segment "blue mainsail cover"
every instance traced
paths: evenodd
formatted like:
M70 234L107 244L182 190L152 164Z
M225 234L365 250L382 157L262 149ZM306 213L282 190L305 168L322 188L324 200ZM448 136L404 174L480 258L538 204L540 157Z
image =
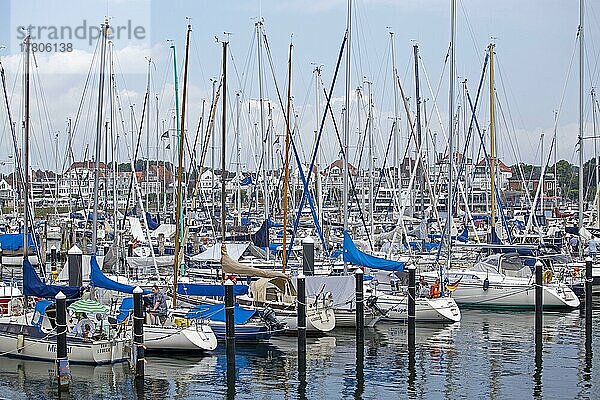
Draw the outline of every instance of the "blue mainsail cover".
M230 240L235 241L252 241L255 246L263 248L267 248L269 241L269 234L268 223L266 219L257 232L253 234L237 235L229 238Z
M225 292L224 285L202 284L178 283L177 292L182 295L199 296L224 296ZM246 285L237 284L233 286L235 296L248 294L249 287Z
M219 322L225 322L225 305L221 303L219 304L210 305L204 304L196 306L188 311L185 318L192 319L205 318ZM236 304L234 306L234 323L237 325L244 325L256 312L256 310L245 309Z
M23 233L15 233L13 234L6 234L0 235L0 243L2 250L6 250L15 251L23 247ZM28 243L29 247L35 249L35 244L31 232L28 236Z
M344 262L348 262L353 264L376 269L390 271L396 271L400 272L404 270L405 263L397 261L380 258L364 253L357 248L347 231L344 231L343 248L343 258Z
M60 292L62 291L65 296L70 299L80 298L82 287L74 286L70 286L48 285L43 282L37 274L32 265L27 258L23 260L23 294L26 296L31 296L52 299Z
M90 285L96 287L102 288L119 292L124 293L133 294L133 290L135 289L135 286L125 284L114 281L105 276L101 270L98 264L95 254L92 254L90 261ZM149 293L148 289L143 291L145 294Z

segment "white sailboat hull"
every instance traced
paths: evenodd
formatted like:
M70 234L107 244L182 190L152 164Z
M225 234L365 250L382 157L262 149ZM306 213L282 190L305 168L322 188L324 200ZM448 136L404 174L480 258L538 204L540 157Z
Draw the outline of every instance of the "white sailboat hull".
M535 309L535 286L532 279L503 276L498 274L487 274L483 272L464 270L449 270L447 274L451 282L458 282L457 287L452 293L452 297L460 306L483 308L502 308ZM580 301L571 289L562 284L544 284L543 289L543 307L547 309L571 309L579 306ZM427 280L434 280L437 276L436 272L421 273ZM487 277L489 284L485 289L483 283Z
M455 299L448 297L441 298L417 298L415 301L415 321L420 322L450 323L460 321L461 314ZM382 321L397 322L406 321L408 318L408 295L403 296L379 293L365 303L372 305L375 315L379 314Z
M128 359L129 341L125 339L103 340L86 342L82 340L67 338L67 356L70 363L93 364L110 364L124 361ZM23 359L50 361L56 360L56 335L51 335L46 337L38 338L31 336L4 332L0 332L0 353L8 357Z
M217 346L217 339L211 327L206 324L194 324L188 327L182 328L174 326L166 326L144 325L144 344L148 350L153 351L213 351Z

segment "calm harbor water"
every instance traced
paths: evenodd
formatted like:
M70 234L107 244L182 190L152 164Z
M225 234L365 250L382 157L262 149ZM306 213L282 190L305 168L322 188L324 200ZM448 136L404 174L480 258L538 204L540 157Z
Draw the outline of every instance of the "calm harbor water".
M600 399L600 301L594 308L593 354L586 357L583 320L578 312L544 314L543 358L536 364L534 337L534 313L495 312L464 310L462 322L447 326L417 325L416 352L413 361L409 358L406 345L406 326L382 325L366 331L364 369L357 371L353 330L340 331L329 337L307 339L306 381L299 380L297 343L295 338L275 338L270 343L254 346L237 346L236 362L238 370L235 388L226 388L226 362L224 346L209 356L149 356L146 368L146 377L143 393L136 393L127 364L94 367L72 366L73 382L68 393L62 393L60 398L77 398L217 399L226 398L235 389L235 399L340 399L435 398L506 399L549 398L554 399ZM52 381L53 364L19 361L2 358L0 362L0 398L58 398L56 386Z

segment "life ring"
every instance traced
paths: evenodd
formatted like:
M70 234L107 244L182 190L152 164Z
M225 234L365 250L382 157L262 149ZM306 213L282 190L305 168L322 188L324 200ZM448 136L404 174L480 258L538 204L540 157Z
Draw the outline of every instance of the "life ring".
M82 319L77 323L73 329L73 331L77 337L88 338L89 338L91 334L95 331L95 322L89 319Z
M575 267L573 271L573 277L578 278L581 276L581 268L579 267Z
M16 316L18 316L23 315L24 311L24 305L22 299L18 298L13 298L15 299L11 299L8 303L8 307L11 315Z

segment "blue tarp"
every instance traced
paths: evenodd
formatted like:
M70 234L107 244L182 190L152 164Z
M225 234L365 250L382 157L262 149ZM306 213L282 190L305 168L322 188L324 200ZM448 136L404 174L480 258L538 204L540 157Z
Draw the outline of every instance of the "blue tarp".
M425 251L429 252L433 249L438 247L441 245L438 243L426 242L424 243L425 247ZM418 241L411 241L407 243L412 249L421 250L423 243Z
M205 305L205 304L196 306L188 311L185 317L189 319L206 318L214 321L225 322L225 307L223 303L212 305ZM256 312L256 310L245 309L236 304L234 306L234 323L237 325L244 325Z
M199 296L224 296L225 292L224 285L200 284L178 283L177 292L182 295ZM243 295L247 294L249 289L248 285L237 284L233 286L234 290L234 296Z
M0 243L2 250L6 250L15 251L22 248L24 242L22 233L16 233L12 234L6 234L0 235ZM29 247L35 249L35 244L31 232L28 236L28 241Z
M271 228L277 228L282 227L284 226L280 223L277 223L272 220L269 217L268 222L268 227Z
M105 217L103 213L99 212L97 214L97 219L98 221L102 221L105 220ZM93 212L90 211L88 214L88 219L89 221L93 221Z
M343 248L343 261L357 265L381 270L392 271L396 271L400 272L404 270L404 262L389 260L372 256L360 251L353 242L347 231L344 231Z
M41 327L42 322L47 308L54 304L54 300L40 300L36 303L35 307L34 314L32 318L32 325L39 327Z
M253 184L252 177L250 174L249 176L245 177L241 182L241 186L251 185Z
M92 254L90 261L90 285L96 287L117 291L117 292L133 294L133 290L135 289L135 286L125 284L113 281L104 275L99 266L95 254ZM144 290L144 294L151 293L147 290Z
M128 316L130 312L132 312L134 305L134 301L133 297L122 298L122 302L119 308L119 313L117 316L117 321L118 323L122 323Z
M249 219L251 218L243 217L241 219L241 224L244 225L249 226L247 225L252 225L253 223L254 222Z
M24 259L23 264L23 294L26 296L31 296L52 299L60 292L62 291L65 296L70 299L80 298L82 287L74 286L68 286L48 285L41 281L40 277L37 274L28 259Z

